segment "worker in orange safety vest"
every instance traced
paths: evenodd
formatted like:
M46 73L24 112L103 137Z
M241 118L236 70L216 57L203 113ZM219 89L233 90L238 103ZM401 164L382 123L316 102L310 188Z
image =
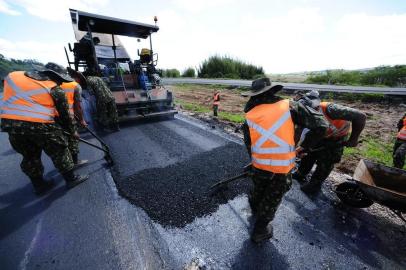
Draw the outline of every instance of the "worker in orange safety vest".
M217 117L218 115L218 110L220 103L220 91L218 90L214 90L213 97L213 103L212 108L213 106L213 116Z
M73 81L68 77L50 70L38 67L33 71L15 71L8 74L4 81L4 90L3 99L0 106L1 130L8 133L11 146L17 152L23 156L21 167L22 171L30 178L36 194L40 195L51 189L54 184L50 181L45 181L43 177L44 169L41 160L42 150L49 156L66 181L67 188L71 188L86 180L88 176L82 176L74 174L73 169L74 165L68 147L64 132L69 132L73 136L78 136L73 129L73 124L67 108L67 102L65 94L59 86L63 83Z
M359 110L329 102L320 102L319 93L313 90L305 95L299 102L300 102L321 112L329 124L327 131L323 139L319 143L316 148L309 152L301 160L297 170L292 178L302 184L301 189L304 193L314 194L320 191L322 183L329 175L333 169L335 164L340 162L344 151L344 147L356 147L358 144L359 137L365 125L366 119L366 115ZM309 181L306 181L311 170L316 163L316 169L312 174ZM313 136L310 134L306 134L306 137Z
M251 90L241 94L250 98L245 107L246 119L242 127L244 135L244 141L251 159L252 178L254 186L249 196L249 202L255 221L253 232L250 239L257 243L273 237L273 229L270 223L273 219L276 211L284 195L291 188L291 172L295 165L296 152L300 153L311 147L317 142L317 138L324 137L328 124L322 114L297 102L284 99L275 95L284 86L272 84L269 78L261 78L252 82ZM313 136L304 141L301 148L295 150L294 131L294 125L306 127Z
M69 107L69 112L73 120L75 132L78 132L80 126L85 126L87 125L84 120L82 107L81 102L82 89L80 84L75 81L70 82L61 83L60 87L64 90L68 103ZM79 160L79 141L77 138L70 136L66 136L69 144L69 149L71 153L72 157L74 163L76 168L85 164L89 161L87 160ZM67 74L67 70L60 65L52 62L48 62L45 66L45 68L52 70L60 74Z

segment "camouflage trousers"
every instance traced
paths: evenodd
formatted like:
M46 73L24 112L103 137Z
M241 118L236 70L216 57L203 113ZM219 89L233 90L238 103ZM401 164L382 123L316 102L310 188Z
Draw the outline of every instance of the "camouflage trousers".
M322 183L329 175L334 168L335 164L340 162L344 151L344 146L340 145L342 141L337 141L337 143L323 143L317 147L325 147L325 149L311 153L309 153L301 159L298 169L297 173L302 177L306 177L310 172L316 163L316 168L312 176L310 181L313 183Z
M118 123L118 114L115 102L114 100L111 101L97 100L97 116L99 124L100 124L105 127L113 127L117 125Z
M42 150L50 157L54 165L61 174L72 169L74 165L68 147L68 142L62 133L57 132L53 134L17 134L9 133L9 140L11 145L14 150L22 155L23 159L20 165L23 172L30 178L37 178L43 176L44 168L41 161Z
M76 155L76 157L79 153L79 141L78 139L73 137L74 136L65 136L67 137L68 145L69 150L72 156ZM74 125L74 132L78 132L78 127L76 122Z
M406 151L406 141L398 139L397 140L394 145L393 152L393 161L394 167L402 169L404 165L405 161Z
M213 105L213 116L218 116L218 105Z
M278 207L285 193L290 189L292 182L291 178L291 174L275 174L269 173L262 171L256 171L254 168L254 173L252 177L254 187L250 194L249 198L249 202L253 213L258 221L263 222L267 224L273 220Z

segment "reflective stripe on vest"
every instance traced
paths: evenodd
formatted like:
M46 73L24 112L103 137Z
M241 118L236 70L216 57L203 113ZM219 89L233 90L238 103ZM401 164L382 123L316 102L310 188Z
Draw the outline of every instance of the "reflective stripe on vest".
M63 83L61 86L61 87L64 91L68 102L69 107L69 111L72 116L74 115L73 107L74 101L74 96L75 90L78 84L79 83L74 82L70 82L68 83Z
M269 171L275 173L280 173L284 174L289 173L294 166L295 159L294 134L294 125L290 115L289 100L283 100L272 104L262 104L255 107L246 114L246 121L250 129L252 162L253 166L259 169Z
M324 138L339 138L344 137L349 134L351 126L349 121L337 119L335 120L331 119L327 114L327 108L330 103L328 102L321 102L320 107L321 108L320 113L321 111L329 123L329 127L327 130L327 134Z
M51 81L37 81L26 76L25 76L23 71L17 71L9 74L4 81L4 90L3 101L0 110L0 118L19 120L31 122L52 123L54 122L54 118L57 114L52 97L49 93L49 89L57 85Z
M402 140L406 140L406 116L403 120L403 125L402 129L398 132L397 138Z

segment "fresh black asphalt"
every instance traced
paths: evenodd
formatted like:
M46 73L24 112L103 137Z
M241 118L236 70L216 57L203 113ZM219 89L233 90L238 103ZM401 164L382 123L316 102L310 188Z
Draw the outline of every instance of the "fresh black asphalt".
M225 199L205 197L203 185L240 172L240 167L246 164L245 148L234 144L224 134L202 124L180 117L179 119L136 123L123 126L121 132L102 135L112 150L116 165L111 171L114 179L104 165L103 154L86 146L81 146L81 156L90 160L92 164L80 170L91 174L90 180L67 192L48 158L44 158L47 176L56 178L58 186L46 196L37 199L32 193L30 184L19 168L20 157L11 150L5 133L0 133L0 269L181 269L193 260L207 269L406 269L406 230L404 226L393 222L378 213L347 207L339 203L330 186L325 186L321 194L313 198L306 197L295 183L284 199L273 222L275 238L259 246L254 246L249 239L249 234L252 229L252 219L247 200L246 191L249 180L242 180L232 185ZM200 194L208 203L208 208L189 198L188 205L168 196L165 200L152 194L166 193L178 196L177 190L184 195ZM127 193L142 196L148 195L150 199L163 203L136 202L136 198L130 199L132 203L120 196ZM171 212L177 224L166 222L170 206L185 214L185 220L176 212ZM201 177L188 183L187 166L191 168ZM132 184L141 185L139 191L122 188ZM223 159L213 158L213 154L224 155ZM161 205L161 215L150 212L159 210ZM195 164L196 159L203 164ZM196 207L189 211L189 206Z
M118 187L121 191L123 195L133 203L143 208L152 219L165 226L172 226L181 227L191 222L197 217L201 217L216 211L219 205L225 203L229 200L244 192L247 193L249 189L250 183L248 179L242 179L234 184L230 184L227 189L217 194L216 189L211 192L210 186L225 178L233 176L242 172L242 167L246 165L249 161L246 151L243 147L234 143L230 143L224 146L218 147L212 150L195 155L189 159L163 168L149 169L141 171L131 176L117 180Z

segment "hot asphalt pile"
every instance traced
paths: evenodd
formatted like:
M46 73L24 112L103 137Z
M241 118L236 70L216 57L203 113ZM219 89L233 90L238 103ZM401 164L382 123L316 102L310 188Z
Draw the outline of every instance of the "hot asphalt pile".
M242 172L242 168L249 162L248 156L244 147L233 143L228 143L227 145L205 152L193 156L189 159L163 168L156 168L143 170L133 175L116 180L120 193L127 198L131 202L144 209L151 218L164 226L182 227L191 222L197 217L201 217L216 211L219 205L224 203L242 193L246 193L251 185L250 181L242 179L228 185L228 188L220 192L210 192L210 186L221 180L238 174Z

